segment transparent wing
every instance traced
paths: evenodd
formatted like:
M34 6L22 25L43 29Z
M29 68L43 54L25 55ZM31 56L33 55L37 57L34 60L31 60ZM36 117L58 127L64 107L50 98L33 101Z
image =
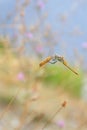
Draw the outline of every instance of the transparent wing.
M50 61L49 62L49 63L54 64L58 61L54 58Z

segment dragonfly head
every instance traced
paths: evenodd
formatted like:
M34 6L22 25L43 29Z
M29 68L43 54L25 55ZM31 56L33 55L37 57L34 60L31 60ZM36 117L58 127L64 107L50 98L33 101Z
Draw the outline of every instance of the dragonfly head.
M64 57L56 55L55 54L55 59L61 62L62 63L64 63Z

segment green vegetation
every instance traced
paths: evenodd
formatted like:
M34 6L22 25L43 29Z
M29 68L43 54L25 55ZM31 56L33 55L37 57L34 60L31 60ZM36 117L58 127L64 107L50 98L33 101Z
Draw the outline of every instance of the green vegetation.
M49 85L47 85L45 86L59 87L63 88L66 92L67 91L74 96L79 97L81 93L82 83L82 74L83 73L79 72L79 75L76 75L69 70L65 67L59 64L60 65L48 65L50 66L46 67L44 81L44 82Z

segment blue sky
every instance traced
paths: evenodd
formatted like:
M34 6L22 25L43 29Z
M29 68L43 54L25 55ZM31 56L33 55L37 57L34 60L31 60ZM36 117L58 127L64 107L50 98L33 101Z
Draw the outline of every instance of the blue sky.
M87 9L87 0L48 0L48 2L46 4L44 11L47 12L48 12L48 16L49 16L46 22L51 24L53 30L57 31L61 33L63 32L62 37L62 41L60 42L65 42L69 48L68 50L67 48L67 53L71 54L69 55L70 57L73 56L73 51L71 51L75 48L77 48L81 55L82 54L85 58L87 55L87 50L85 50L82 48L82 44L85 42L87 42ZM1 21L5 19L5 17L8 12L12 12L14 10L15 2L17 0L0 0L0 17ZM27 10L28 13L26 13L26 23L28 24L32 24L34 20L35 22L36 16L37 15L33 15L33 17L31 13L28 12L30 12L35 13L31 5ZM72 36L70 32L77 29L77 30L79 29L82 33L83 31L83 35L77 36ZM60 20L60 15L65 15L67 18L65 23L62 23ZM56 53L60 53L60 54L64 53L64 49L62 52L61 48L56 47ZM36 0L30 0L34 2ZM8 21L7 22L8 24Z

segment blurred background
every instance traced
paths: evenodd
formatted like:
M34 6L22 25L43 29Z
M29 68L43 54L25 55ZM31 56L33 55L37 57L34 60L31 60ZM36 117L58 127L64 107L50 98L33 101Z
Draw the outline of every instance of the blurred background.
M86 16L87 8L87 0L65 0L67 1L53 0L0 0L0 130L49 130L75 130L87 130L87 111L86 113L87 106L87 35L87 20ZM80 74L76 75L62 64L58 62L55 64L47 64L40 68L39 63L49 56L53 56L56 54L59 56L63 56L71 68Z

